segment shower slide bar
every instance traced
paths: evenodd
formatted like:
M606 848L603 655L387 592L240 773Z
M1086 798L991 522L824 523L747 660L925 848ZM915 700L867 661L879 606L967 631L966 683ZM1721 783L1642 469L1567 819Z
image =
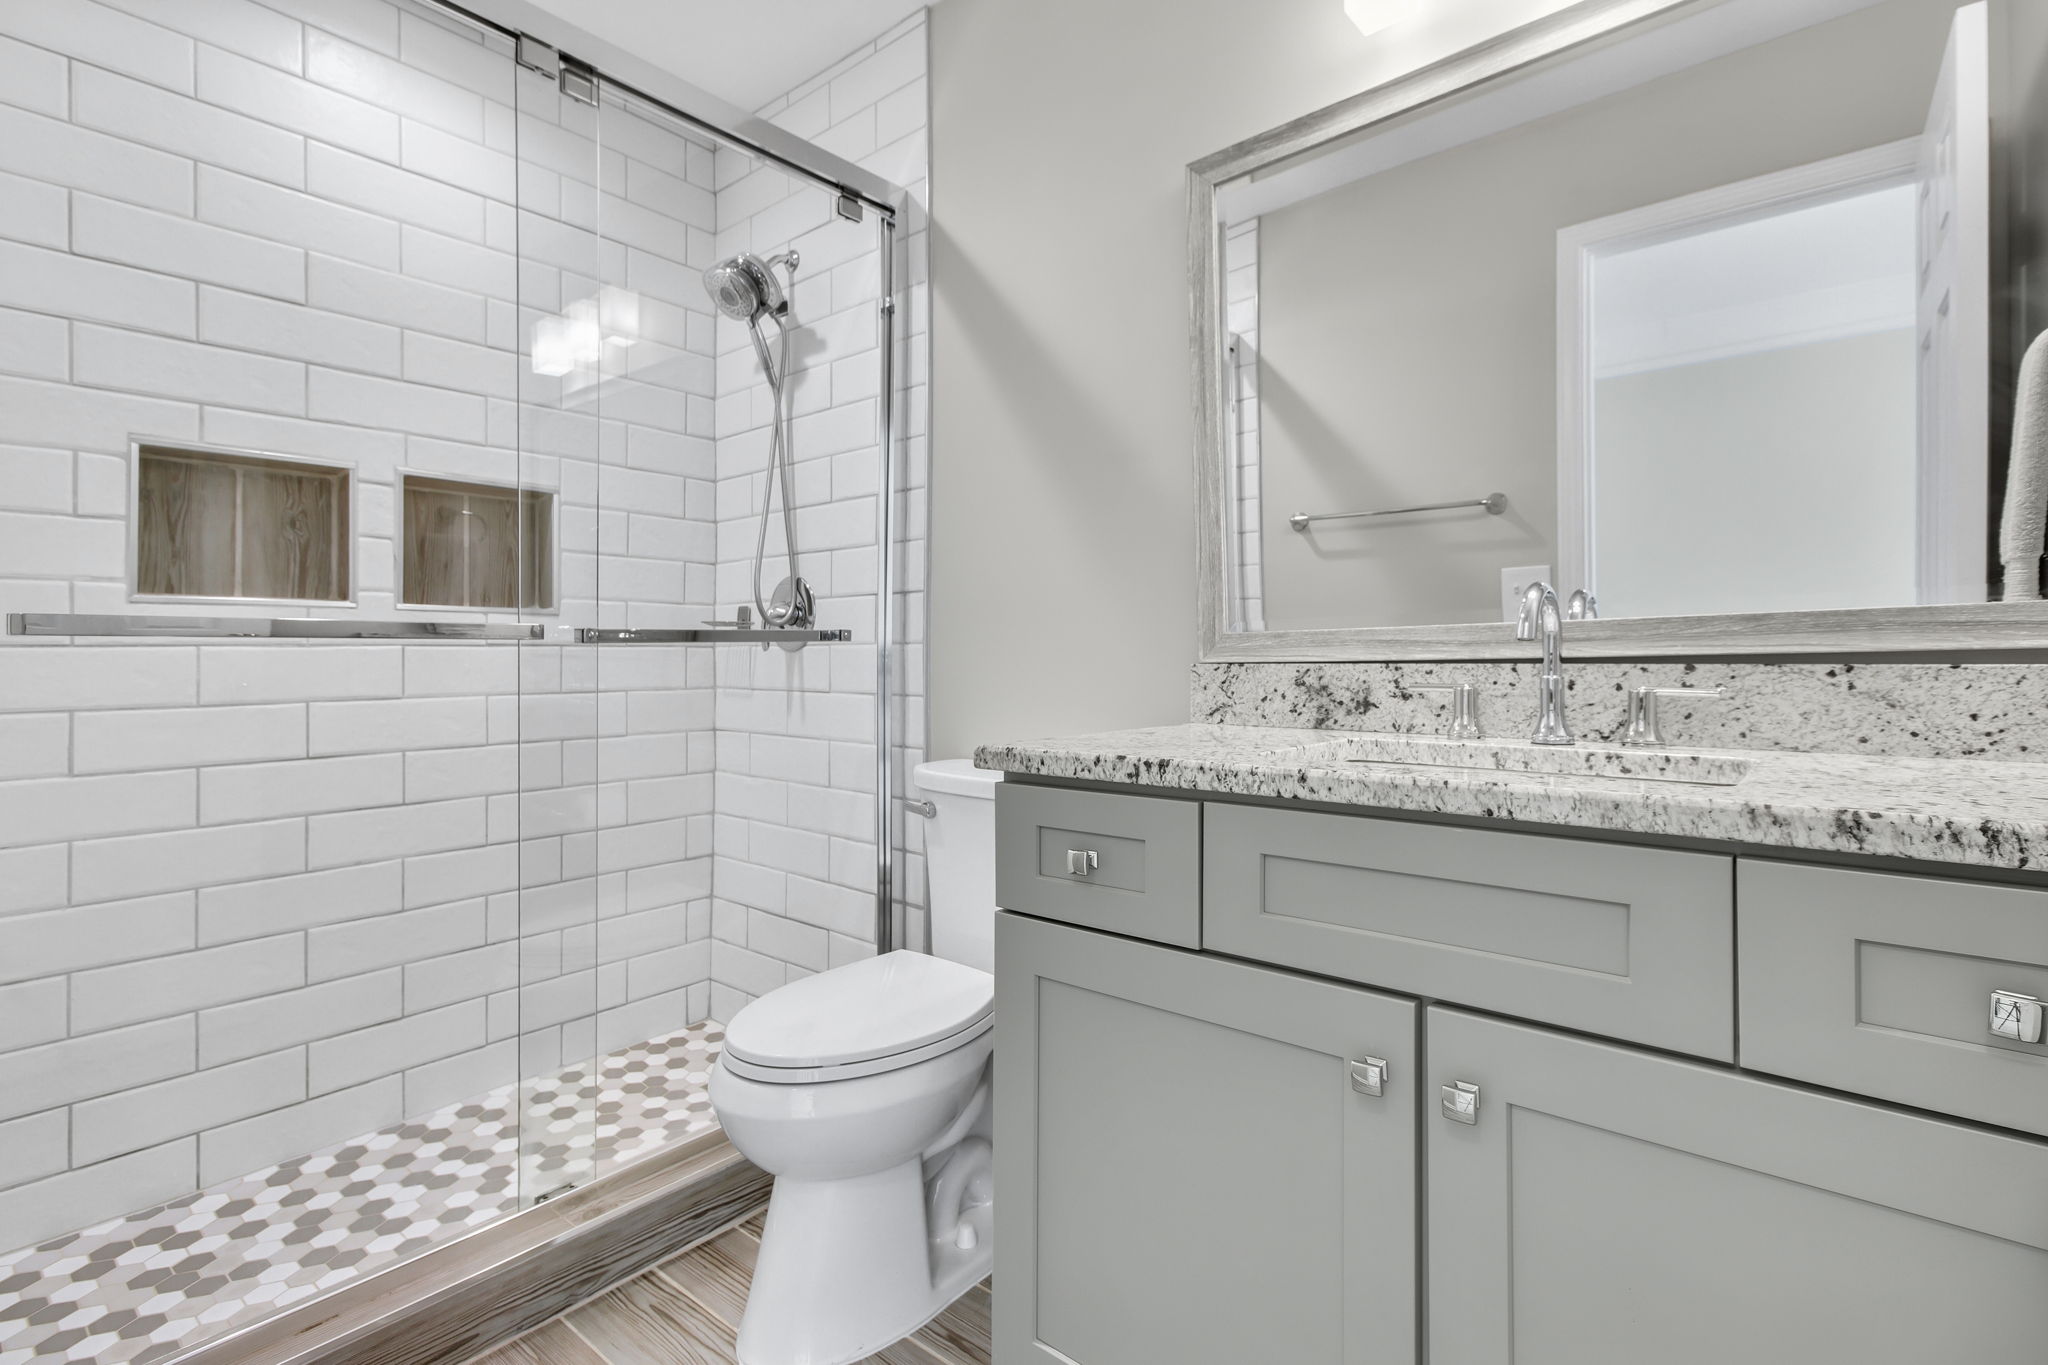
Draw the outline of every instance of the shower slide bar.
M1490 515L1502 515L1509 504L1505 494L1496 492L1482 499L1447 502L1386 510L1332 514L1296 514L1289 519L1289 526L1298 533L1305 533L1311 525L1319 522L1387 517L1434 511L1474 508L1483 509Z
M318 618L258 618L164 615L125 615L9 614L6 625L8 635L122 638L173 638L452 641L505 640L546 641L551 638L545 623L488 623L432 621L352 621ZM697 628L621 630L575 629L573 641L584 644L834 643L851 641L851 630ZM554 639L565 641L572 633L559 631Z

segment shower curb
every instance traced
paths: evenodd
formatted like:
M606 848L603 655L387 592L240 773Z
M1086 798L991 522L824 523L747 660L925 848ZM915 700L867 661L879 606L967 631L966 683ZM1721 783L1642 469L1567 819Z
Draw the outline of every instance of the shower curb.
M749 1217L765 1204L772 1180L733 1149L716 1129L277 1316L169 1358L159 1365L456 1365L529 1331L575 1306Z

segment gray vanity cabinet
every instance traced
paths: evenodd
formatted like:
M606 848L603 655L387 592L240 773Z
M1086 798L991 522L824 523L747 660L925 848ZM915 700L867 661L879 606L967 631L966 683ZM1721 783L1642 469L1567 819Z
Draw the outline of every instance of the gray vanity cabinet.
M1416 1158L1419 1005L1410 1000L1004 913L997 925L998 1182L1007 1209L996 1250L995 1356L1006 1365L1246 1365L1413 1365L1417 1355Z
M1428 1359L1446 1365L1691 1365L1803 1361L1890 1365L2045 1358L2048 1327L2048 1146L1679 1060L1434 1007L1427 1011L1426 1223L1429 1266ZM1468 1105L1476 1085L1476 1123L1445 1117L1443 1086Z
M1053 790L1006 782L996 790L997 903L1007 908L1078 925L1190 948L1200 947L1201 807L1195 802L1151 797Z
M2038 1032L2015 1028L2021 1037L1998 1037L1989 1026L1998 993L2048 999L2048 891L1745 858L1741 870L1740 1002L1744 1067L2048 1136L2048 1044Z
M1005 786L997 940L998 1180L1007 1210L996 1250L996 1365L1780 1365L1907 1365L2048 1360L2048 1144L2048 1044L1987 1036L1994 1000L2048 998L2048 894L2036 888L1268 807ZM1065 872L1075 849L1101 851L1084 876Z
M1734 859L1723 855L1210 802L1204 812L1202 947L1217 951L1725 1061L1734 1060Z

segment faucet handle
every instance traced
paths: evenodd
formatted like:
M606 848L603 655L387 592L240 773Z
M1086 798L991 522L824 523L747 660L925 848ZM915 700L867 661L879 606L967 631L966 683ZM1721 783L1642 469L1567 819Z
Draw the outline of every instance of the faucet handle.
M1468 681L1452 685L1417 686L1407 689L1412 692L1427 694L1446 693L1451 699L1451 716L1444 733L1446 737L1455 740L1476 740L1484 738L1478 715L1478 689L1474 683Z
M1727 693L1722 689L1661 688L1650 686L1640 686L1630 691L1627 729L1621 742L1627 747L1663 747L1666 743L1661 731L1660 701L1665 698L1684 698L1697 701L1725 699Z
M1567 602L1565 614L1567 620L1574 621L1597 620L1599 616L1597 596L1586 589L1582 588L1573 592Z

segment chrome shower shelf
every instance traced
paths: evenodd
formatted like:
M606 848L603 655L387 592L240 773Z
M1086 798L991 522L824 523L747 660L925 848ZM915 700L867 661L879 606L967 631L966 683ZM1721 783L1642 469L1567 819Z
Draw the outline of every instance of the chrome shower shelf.
M853 640L851 630L701 627L676 629L579 629L551 634L546 624L427 621L354 621L325 618L262 618L190 616L166 614L126 616L29 613L7 615L7 634L18 636L133 638L388 640L417 642L498 640L563 642L570 637L582 644L844 643Z
M852 630L718 627L673 629L578 629L575 633L577 642L587 644L689 644L712 643L774 643L778 644L843 643L852 641Z
M121 637L126 638L321 639L425 641L442 640L543 640L547 629L543 624L427 621L357 621L322 618L259 618L191 616L167 614L126 616L29 613L7 616L7 634L21 636Z

